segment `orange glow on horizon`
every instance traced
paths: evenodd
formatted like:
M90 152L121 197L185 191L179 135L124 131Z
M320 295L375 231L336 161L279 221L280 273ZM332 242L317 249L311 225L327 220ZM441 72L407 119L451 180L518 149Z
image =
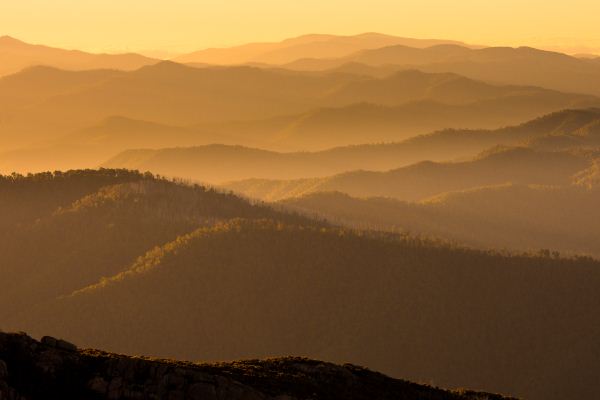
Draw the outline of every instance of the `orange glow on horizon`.
M0 5L0 35L10 35L25 41L67 48L111 52L160 50L169 53L187 52L209 47L222 47L257 41L275 41L307 33L355 34L373 31L407 37L453 39L475 44L520 46L525 45L561 50L567 52L600 52L600 31L597 24L597 17L600 13L600 3L592 0L575 0L568 2L551 2L536 0L526 2L511 0L481 2L468 0L450 2L443 0L382 0L360 1L330 0L326 2L313 0L296 1L266 0L251 1L235 0L225 2L213 0L173 0L168 3L157 0L92 0L84 2L73 0L4 0Z

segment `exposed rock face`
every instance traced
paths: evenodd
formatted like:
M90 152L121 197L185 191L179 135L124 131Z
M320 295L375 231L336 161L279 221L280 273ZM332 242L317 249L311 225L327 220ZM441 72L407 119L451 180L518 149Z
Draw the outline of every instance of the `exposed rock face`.
M0 400L51 399L128 399L205 400L342 400L392 399L413 400L421 399L438 400L500 400L506 398L496 395L471 392L451 392L395 379L351 365L342 366L300 358L289 358L216 364L199 364L116 355L95 350L78 350L74 345L59 339L45 337L39 342L22 333L16 334L0 333Z

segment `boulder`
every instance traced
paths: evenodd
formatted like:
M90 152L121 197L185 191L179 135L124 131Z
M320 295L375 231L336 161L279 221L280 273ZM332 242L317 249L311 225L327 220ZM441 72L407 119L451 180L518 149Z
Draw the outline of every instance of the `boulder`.
M55 338L48 336L44 336L43 338L42 336L41 342L43 345L54 348L56 345L58 340Z
M56 341L56 348L66 351L76 352L78 350L76 345L61 339L60 339Z
M2 360L0 360L0 381L5 380L8 378L8 369L6 363Z
M187 394L189 400L217 400L217 396L216 389L214 385L209 383L193 383L189 388Z

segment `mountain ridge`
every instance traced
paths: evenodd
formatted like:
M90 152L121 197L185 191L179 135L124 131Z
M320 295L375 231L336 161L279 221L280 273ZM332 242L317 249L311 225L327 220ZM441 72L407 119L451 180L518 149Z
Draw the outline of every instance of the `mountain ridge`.
M270 201L276 201L299 196L317 191L341 191L357 197L390 197L404 200L417 201L443 192L460 190L509 182L524 184L557 185L570 185L574 175L588 168L594 157L566 152L540 152L524 147L507 148L499 147L484 152L469 161L441 162L423 161L403 167L386 171L355 170L321 178L306 178L294 180L283 180L249 179L225 184L224 187L253 198Z
M448 74L430 74L411 71L394 73L391 77L377 79L341 73L318 75L276 72L248 67L209 68L199 69L166 62L133 72L107 71L66 72L44 67L36 67L16 75L0 79L0 133L6 137L0 147L4 147L3 161L0 169L8 172L30 170L64 169L95 166L115 154L128 148L189 146L214 143L235 144L280 150L318 150L335 146L397 140L443 128L494 128L515 124L546 113L563 109L588 107L600 104L599 98L550 91L539 88L491 85ZM86 130L116 115L132 120L147 121L163 125L163 132L150 132L146 145L141 127L133 127L130 135L121 127L111 133L105 123L103 141L86 140ZM103 135L87 132L98 139ZM365 104L367 100L380 105ZM286 95L291 90L295 96Z
M446 387L465 387L512 394L534 399L556 400L571 396L585 398L593 395L597 357L590 349L597 341L597 309L587 305L598 303L599 262L586 257L557 257L553 253L514 253L479 250L400 233L372 232L333 226L330 222L248 201L225 192L124 170L89 170L0 177L0 245L2 277L12 284L0 291L0 316L4 329L57 337L86 346L116 352L205 361L294 355L370 366L387 374ZM128 271L145 271L115 281L110 279ZM96 289L72 293L100 282Z
M117 54L97 54L76 50L68 50L42 45L28 43L9 36L2 36L0 40L0 77L16 73L25 68L38 65L44 65L73 70L84 70L106 68L112 69L133 70L142 66L158 62L157 60L133 53Z
M337 147L315 152L282 152L246 146L219 145L161 149L127 150L104 162L102 166L148 170L170 176L182 177L215 183L249 178L280 179L298 179L308 177L321 178L353 170L387 171L427 160L441 162L469 160L486 150L498 146L528 146L541 152L564 151L571 150L571 146L556 146L549 149L537 142L549 135L560 135L569 137L584 129L592 132L587 140L585 135L579 138L593 144L596 137L593 130L600 118L600 109L583 109L557 112L515 126L491 130L445 130L418 136L399 142L379 143Z
M353 228L408 232L414 235L423 235L453 241L458 244L488 249L499 248L511 251L536 251L540 249L550 249L569 255L580 254L600 258L597 228L590 222L597 214L595 204L599 197L598 191L579 184L568 187L533 185L519 185L511 183L443 193L417 202L409 202L388 198L356 198L341 192L313 192L300 197L288 198L277 203L285 208L326 219L334 223Z
M296 70L321 70L335 68L349 62L361 63L373 66L393 65L416 68L426 72L452 72L475 79L506 84L534 85L557 90L598 95L600 91L600 86L589 83L591 78L600 76L600 66L593 60L578 58L557 52L536 49L529 47L488 47L477 49L470 49L463 46L449 45L435 46L423 49L399 45L361 51L348 56L336 59L312 59L302 58L294 62L288 63L284 67Z
M17 398L40 399L54 399L97 398L107 396L113 399L159 398L179 398L185 400L279 400L283 399L294 400L303 398L365 400L375 395L380 399L391 399L399 397L409 400L422 399L424 395L433 400L476 400L485 398L489 400L511 399L503 396L464 390L458 391L449 391L390 378L367 369L348 364L339 365L297 357L210 364L127 356L90 349L79 350L74 344L45 335L39 342L22 333L0 333L0 395L10 400ZM14 371L25 372L36 377L36 381L26 381L25 377L16 375Z
M187 63L229 64L264 63L281 64L295 59L297 54L324 55L331 56L349 54L362 48L376 48L392 43L404 43L419 46L427 46L439 43L460 43L460 42L431 39L420 39L404 38L376 33L364 33L359 35L348 36L313 34L303 35L298 37L285 39L279 42L252 43L226 48L213 48L201 50L176 57L175 61Z

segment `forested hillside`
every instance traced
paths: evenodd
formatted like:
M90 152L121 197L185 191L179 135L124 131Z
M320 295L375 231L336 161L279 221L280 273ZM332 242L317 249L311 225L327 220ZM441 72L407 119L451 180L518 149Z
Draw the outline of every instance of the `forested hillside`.
M234 218L276 218L287 221L308 220L295 216L276 212L266 207L254 206L237 197L198 186L190 186L155 178L151 175L121 170L91 170L40 174L28 176L3 176L0 181L0 251L3 255L2 276L12 284L0 292L0 318L6 318L33 305L68 293L119 271L147 251L199 227Z
M142 7L110 0L31 2L0 0L0 400L502 400L592 400L598 398L600 361L600 63L597 24L598 5L555 2L542 6L458 2L328 1L149 2ZM337 33L367 29L404 30L430 38L411 38L373 32L348 35L310 33L285 39L283 35L325 27ZM468 41L447 40L450 34Z
M550 254L524 255L477 251L405 235L360 232L329 226L323 222L256 205L229 194L121 170L99 170L2 178L2 210L19 210L3 229L1 274L12 284L1 293L0 314L4 329L29 331L35 335L54 335L86 345L121 352L205 360L218 360L296 354L334 361L365 364L390 374L450 387L471 387L537 399L592 398L600 348L596 347L600 317L597 312L600 264L588 258L562 259Z
M293 210L320 217L342 225L355 228L394 231L441 238L481 248L496 248L535 252L543 250L562 252L568 254L585 254L600 258L600 227L597 222L600 218L600 190L578 186L564 188L533 185L505 184L447 193L419 202L406 202L388 198L375 198L359 199L340 192L317 192L304 196L283 200L281 204Z
M322 178L309 178L294 180L269 180L251 179L228 183L226 187L250 197L272 201L295 197L321 191L339 191L358 197L390 197L403 200L417 201L447 192L506 183L554 185L558 186L569 185L573 182L573 176L590 167L594 160L599 154L595 151L589 152L540 152L524 147L507 148L498 147L482 153L474 159L466 161L440 163L425 161L405 167L383 172L359 170Z

